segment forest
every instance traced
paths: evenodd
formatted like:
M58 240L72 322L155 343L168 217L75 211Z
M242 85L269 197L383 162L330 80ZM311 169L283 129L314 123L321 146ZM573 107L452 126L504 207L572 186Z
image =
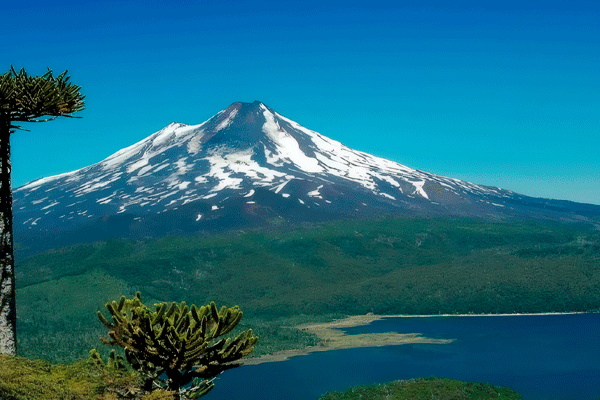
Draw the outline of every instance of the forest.
M17 261L18 355L63 363L85 358L89 349L98 347L98 337L106 333L95 314L106 301L140 291L148 303L183 300L197 304L238 305L244 314L238 329L252 328L260 339L256 345L255 356L280 350L298 348L316 344L318 338L293 328L301 324L372 312L376 314L457 314L592 311L600 309L600 232L588 226L550 222L492 222L478 219L380 218L365 220L338 221L265 230L248 230L213 236L170 237L142 240L116 239L52 250ZM98 349L105 356L110 349Z

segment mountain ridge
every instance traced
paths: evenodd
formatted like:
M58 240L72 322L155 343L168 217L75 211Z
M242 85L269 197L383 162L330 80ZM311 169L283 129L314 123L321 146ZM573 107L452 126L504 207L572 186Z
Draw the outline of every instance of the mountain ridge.
M14 190L15 233L22 238L59 235L78 236L89 229L97 233L82 235L99 239L112 236L160 236L168 233L209 231L261 224L268 220L297 222L391 213L410 216L449 215L495 218L527 218L593 222L600 216L600 206L533 198L499 188L476 184L419 170L348 147L283 116L259 101L251 103L235 102L201 124L191 125L173 122L158 131L94 164L77 170L33 181ZM176 220L181 226L172 226Z

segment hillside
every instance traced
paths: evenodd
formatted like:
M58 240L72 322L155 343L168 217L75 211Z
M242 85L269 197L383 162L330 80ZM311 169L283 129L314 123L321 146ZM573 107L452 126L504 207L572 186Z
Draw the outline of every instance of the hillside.
M509 388L500 387L484 383L474 383L442 378L420 378L403 381L397 381L376 385L358 386L343 392L330 392L318 400L357 400L361 399L378 400L402 400L406 399L419 400L437 399L442 400L486 400L490 399L519 400L523 397Z
M225 305L239 305L246 314L241 325L253 327L261 338L257 354L315 343L315 338L291 328L279 328L338 316L371 312L382 314L497 313L600 310L600 232L581 226L553 223L492 223L475 219L389 218L330 222L270 230L252 230L205 237L172 237L141 241L122 239L73 246L40 254L21 261L16 267L19 345L21 355L65 361L84 356L104 331L94 315L105 301L140 290L147 302L185 300L189 303L203 304L212 300Z

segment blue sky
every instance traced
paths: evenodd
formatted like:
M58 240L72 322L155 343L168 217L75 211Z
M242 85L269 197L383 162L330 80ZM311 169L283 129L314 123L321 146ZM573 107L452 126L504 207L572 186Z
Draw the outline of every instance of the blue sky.
M75 2L11 2L2 6L0 68L6 72L11 64L34 75L43 74L48 66L58 73L68 68L71 81L81 86L86 98L86 109L78 114L82 119L61 119L45 123L23 125L31 131L12 134L13 187L32 180L87 166L147 136L173 121L197 125L235 101L251 102L258 99L288 118L354 148L429 172L502 188L533 196L600 204L600 5L595 1L410 2L264 1L81 1Z

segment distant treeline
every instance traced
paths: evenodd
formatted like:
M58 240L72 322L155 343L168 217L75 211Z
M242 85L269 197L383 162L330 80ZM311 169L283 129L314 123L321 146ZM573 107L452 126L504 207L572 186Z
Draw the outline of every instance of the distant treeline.
M315 339L292 329L278 329L282 326L345 315L371 312L382 314L493 313L587 311L600 309L600 232L585 226L554 223L495 223L483 220L454 218L389 218L365 220L339 221L269 231L257 230L205 237L172 237L143 241L118 239L48 251L21 261L17 266L18 331L21 355L41 356L55 360L69 360L85 354L102 330L94 315L105 301L140 291L146 299L203 304L214 300L219 305L239 305L245 313L242 329L252 323L259 326L258 354L313 343Z

